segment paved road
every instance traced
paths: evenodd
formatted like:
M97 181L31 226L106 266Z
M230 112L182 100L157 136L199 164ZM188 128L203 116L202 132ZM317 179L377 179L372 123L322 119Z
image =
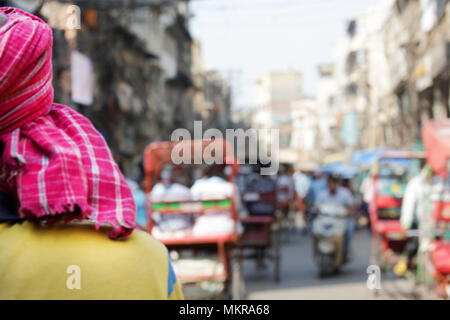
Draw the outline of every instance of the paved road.
M381 274L381 290L376 298L366 285L367 275L366 270L369 264L370 252L370 232L366 229L356 230L353 240L353 260L344 266L339 274L323 279L319 279L316 267L313 262L311 237L302 235L298 232L291 234L288 242L284 242L282 248L282 281L278 284L273 281L273 273L271 264L266 270L257 271L253 261L246 261L243 268L247 295L248 299L373 299L418 299L413 293L413 282L397 278L389 274Z

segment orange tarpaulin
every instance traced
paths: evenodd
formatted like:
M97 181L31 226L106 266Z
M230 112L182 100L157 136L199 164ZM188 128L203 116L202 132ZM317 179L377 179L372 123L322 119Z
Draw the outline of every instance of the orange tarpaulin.
M450 158L450 118L445 120L431 120L425 123L422 128L423 143L426 151L427 162L435 173L445 179L447 176L447 162Z

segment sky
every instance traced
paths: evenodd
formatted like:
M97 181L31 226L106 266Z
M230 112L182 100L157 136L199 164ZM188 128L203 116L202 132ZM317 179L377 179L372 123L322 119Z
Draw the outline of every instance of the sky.
M345 35L346 21L377 2L377 0L191 0L190 4L193 17L190 25L194 38L200 40L203 60L209 69L220 71L233 87L233 108L251 108L254 104L254 89L257 78L266 72L273 71L295 70L303 73L303 89L305 96L314 96L318 80L317 66L322 63L329 63L333 61L334 50L338 39Z

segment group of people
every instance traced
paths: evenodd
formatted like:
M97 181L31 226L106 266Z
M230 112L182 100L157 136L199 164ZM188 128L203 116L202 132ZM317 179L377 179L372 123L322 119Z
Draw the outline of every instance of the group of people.
M171 164L166 164L162 169L157 183L152 187L148 198L141 198L141 206L149 205L160 202L176 202L199 201L224 199L233 197L238 212L242 209L240 198L234 183L228 181L227 178L231 173L228 166L212 168L196 168L194 171L194 180L190 188L186 184L181 178L186 176L186 173ZM165 215L158 212L153 213L152 218L155 224L151 232L158 238L172 237L181 237L187 235L203 236L207 235L224 234L230 234L234 232L235 224L230 212L226 210L222 212L207 212L199 216L192 214L175 214ZM142 227L146 226L148 222L148 212L144 212L145 218L141 219Z

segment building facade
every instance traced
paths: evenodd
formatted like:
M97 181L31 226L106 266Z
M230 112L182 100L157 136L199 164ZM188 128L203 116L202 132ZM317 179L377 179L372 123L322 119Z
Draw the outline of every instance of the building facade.
M196 95L204 93L206 101L213 104L208 117L220 122L221 129L227 125L230 109L229 88L219 75L207 72L200 73L207 80L199 86L197 70L193 67L194 44L189 27L190 12L188 0L113 0L104 1L84 0L53 0L49 1L16 0L3 1L2 5L13 5L37 14L47 21L54 31L54 42L53 59L55 100L73 107L89 118L106 139L116 160L128 177L138 177L144 149L150 142L170 139L172 131L178 128L193 130L194 120L204 119L195 112Z
M450 4L448 0L379 0L377 4L355 18L347 25L348 37L335 62L336 76L338 91L337 100L338 108L342 114L341 126L342 130L341 142L351 150L358 148L372 148L380 146L407 149L420 148L421 126L425 120L448 118L450 114L449 102L450 20ZM347 124L356 130L345 130L345 118L349 112L353 114Z

